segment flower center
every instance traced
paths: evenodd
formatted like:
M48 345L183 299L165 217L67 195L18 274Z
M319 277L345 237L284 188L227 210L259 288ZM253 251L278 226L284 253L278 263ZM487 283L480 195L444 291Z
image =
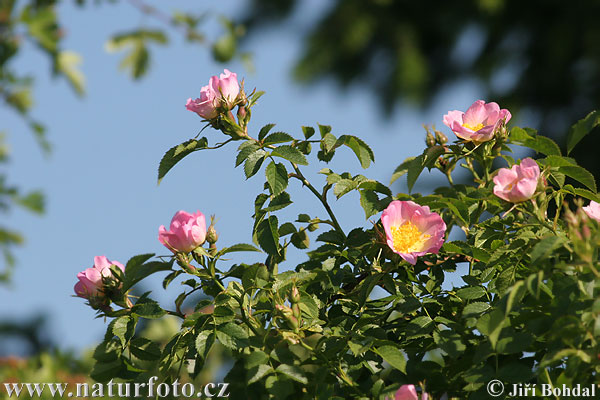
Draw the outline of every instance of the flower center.
M462 126L475 132L476 132L483 128L485 126L481 123L476 124L478 125L473 125L466 123L465 122Z
M431 235L423 234L415 225L408 221L400 226L391 226L391 230L394 248L397 251L401 253L409 253L421 250L425 241L431 237Z

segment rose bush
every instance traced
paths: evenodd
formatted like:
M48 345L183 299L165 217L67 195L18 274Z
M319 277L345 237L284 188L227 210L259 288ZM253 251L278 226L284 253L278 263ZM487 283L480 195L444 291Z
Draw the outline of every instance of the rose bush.
M361 175L324 167L319 172L325 179L321 188L304 171L310 160L328 164L342 147L354 152L361 167L368 168L375 156L369 146L354 135L336 135L329 125L303 126L300 137L274 130L273 123L258 129L250 128L251 112L262 92L248 93L227 73L211 80L210 93L219 98L215 113L201 115L209 125L225 134L227 140L209 146L209 138L191 139L168 150L159 165L159 181L184 157L200 150L218 149L234 141L240 141L235 162L249 179L264 170L265 182L257 186L250 243L219 247L214 222L207 231L203 214L176 213L169 231L161 226L159 239L174 255L153 259L153 253L131 257L124 269L110 269L116 283L101 281L110 303L90 305L111 320L104 340L96 350L93 377L98 380L119 379L145 383L149 375L158 373L163 383L193 381L202 384L202 370L215 348L225 349L233 360L225 378L232 398L275 399L420 398L488 399L487 383L494 378L508 384L595 385L600 367L600 274L598 260L600 224L596 223L598 195L594 177L567 155L598 121L594 112L572 127L565 157L557 144L532 130L506 126L512 115L494 103L476 102L464 113L452 111L442 119L460 139L450 143L444 133L427 128L426 150L396 167L391 182L406 174L409 193L395 193L389 186ZM166 273L162 286L167 291L175 279L185 286L172 306L161 305L147 292L135 298L132 291L140 280L159 272ZM168 315L181 319L180 328L165 345L135 333L139 319L159 319ZM348 231L342 228L330 201L332 193L336 199L354 194L364 210L364 217L353 221L358 227ZM308 190L322 206L321 211L299 209L295 220L284 220L279 210L294 207L291 198L295 189ZM424 170L441 172L449 182L427 195L410 192ZM235 263L229 260L231 252L263 251L263 263ZM306 261L280 272L290 245L306 252ZM536 153L536 158L515 159L510 155L517 145ZM188 309L182 305L193 293L205 296ZM454 171L459 165L469 176ZM583 198L593 201L583 209ZM366 228L369 217L374 225Z

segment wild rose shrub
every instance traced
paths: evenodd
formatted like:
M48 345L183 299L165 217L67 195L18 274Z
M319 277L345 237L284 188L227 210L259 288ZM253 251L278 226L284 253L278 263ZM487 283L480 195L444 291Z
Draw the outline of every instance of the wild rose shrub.
M159 181L182 158L201 150L217 149L236 141L240 142L235 164L243 167L246 179L262 173L266 181L258 180L253 229L247 235L254 243L219 248L213 223L207 230L203 214L176 213L169 232L161 226L160 241L175 253L166 260L147 253L130 258L124 269L111 267L113 281L97 313L111 319L104 341L96 348L93 378L104 381L114 378L144 383L157 372L163 382L197 381L214 344L227 348L234 362L224 380L230 383L231 398L278 399L418 398L488 398L485 385L494 378L509 383L595 384L600 365L600 317L598 248L600 233L596 203L584 210L582 199L600 201L593 176L562 153L558 145L530 129L505 127L512 114L495 104L476 101L466 113L452 111L443 120L458 136L451 144L441 131L427 132L425 152L402 163L393 174L391 182L407 174L409 191L425 168L442 172L449 182L428 195L395 193L386 185L366 177L324 167L326 185L316 188L302 170L310 162L328 163L344 146L354 153L363 169L375 160L372 150L358 136L336 135L330 126L302 127L300 136L274 130L273 123L259 129L250 126L251 111L262 92L246 93L228 70L219 78L213 77L195 106L187 108L205 117L205 122L229 138L211 146L207 137L189 140L169 150L159 164ZM178 277L187 289L178 296L173 307L156 303L147 292L137 299L128 295L138 282L156 272L167 273L163 283L164 290L177 290L168 285ZM181 318L181 328L165 346L136 335L136 325L143 319L160 319L168 314ZM354 192L371 224L357 216L355 229L346 231L340 226L331 200ZM292 184L310 191L324 207L306 214L286 191ZM599 121L595 111L573 126L566 143L569 152ZM227 260L230 252L264 251L265 263L235 264ZM306 260L289 271L281 272L289 245L305 250ZM535 151L537 159L514 160L511 145L523 146ZM181 310L185 298L200 291L207 296L190 311ZM278 210L296 206L299 216L290 222L278 217ZM470 182L455 183L452 175L457 165L469 172ZM441 286L453 272L454 289ZM377 286L384 295L377 298L370 296ZM220 214L227 210L202 210Z

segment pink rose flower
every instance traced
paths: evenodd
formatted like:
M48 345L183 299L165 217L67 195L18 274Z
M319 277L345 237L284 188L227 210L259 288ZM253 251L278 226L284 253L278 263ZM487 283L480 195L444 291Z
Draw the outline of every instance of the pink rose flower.
M210 85L202 87L200 97L194 100L191 98L188 99L186 105L186 109L196 113L203 118L208 119L213 119L218 115L216 99L217 97L214 91Z
M595 220L600 222L600 203L593 201L591 201L589 205L585 207L583 207L584 212L591 218Z
M186 103L186 109L196 113L203 118L208 119L216 118L218 114L218 107L225 104L230 110L236 101L240 91L240 87L237 79L237 75L226 69L219 77L213 75L210 80L209 85L202 87L200 97L195 99L189 98Z
M419 397L417 393L416 389L414 385L402 385L395 394L394 400L419 400ZM423 393L421 397L422 400L428 400L429 397L427 393Z
M202 213L198 211L193 215L182 210L177 212L171 221L170 228L168 232L164 226L159 226L159 233L158 238L161 243L175 253L180 252L190 252L205 242L206 234L206 224L205 217Z
M483 142L491 140L499 127L511 119L511 113L506 109L501 109L496 102L486 103L482 100L476 100L465 113L457 110L451 111L443 117L443 121L459 138L470 141L477 142Z
M532 198L536 190L540 175L540 170L538 164L532 158L526 158L520 161L520 165L513 165L510 169L506 168L499 169L498 174L492 179L495 184L493 191L495 195L506 201L514 203L522 202Z
M439 214L430 211L429 206L421 206L411 201L392 201L389 205L383 212L381 220L385 230L388 246L396 253L412 265L416 264L417 257L430 253L437 254L444 241L444 236L446 229L446 225Z
M217 78L217 76L212 76L210 80L210 85L216 94L218 98L222 98L226 100L226 102L230 109L235 102L240 92L240 87L237 78L237 74L232 72L225 68L223 73Z
M102 280L103 277L107 278L112 276L111 265L115 265L121 269L124 273L125 268L122 264L116 261L110 261L104 256L96 256L94 259L94 266L83 271L77 274L77 278L79 279L74 288L75 293L79 296L87 299L102 296L103 283Z

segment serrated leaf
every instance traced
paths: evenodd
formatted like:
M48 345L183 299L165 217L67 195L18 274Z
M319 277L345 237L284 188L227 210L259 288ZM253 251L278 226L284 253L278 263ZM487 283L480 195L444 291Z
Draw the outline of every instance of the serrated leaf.
M234 252L245 252L249 251L256 252L261 252L261 251L251 244L239 243L222 249L217 253L216 257L219 257L225 254L231 253Z
M570 128L569 132L567 136L567 154L569 154L580 141L595 128L600 124L600 116L597 111L592 111L584 118L580 120Z
M272 215L267 219L264 220L259 223L256 230L257 238L259 244L262 249L267 253L273 255L279 255L279 244L278 221L277 217Z
M369 168L371 162L374 161L374 154L370 147L363 141L359 138L355 136L349 135L343 135L338 139L343 140L343 144L350 148L354 152L360 163L363 169Z
M322 138L326 137L324 136L330 133L332 129L331 126L327 125L325 125L317 124L318 126L321 137Z
M235 165L236 167L240 165L253 153L260 149L260 146L253 142L250 141L242 143L239 148L239 151L236 157L236 161Z
M308 380L305 375L303 371L298 367L294 365L282 364L275 368L277 372L282 374L288 377L293 380L305 385L308 384Z
M274 369L269 365L264 364L260 364L249 369L247 375L248 383L249 385L258 381L264 377L274 372Z
M161 317L167 313L160 307L160 306L157 302L148 298L141 298L132 308L132 312L136 315L148 319L156 319Z
M277 195L284 191L288 185L288 173L286 168L283 164L279 163L271 162L265 169L266 178L270 188L272 194Z
M578 166L562 166L558 168L559 172L560 172L581 183L591 190L595 193L597 190L595 179L593 175L589 171L582 167Z
M130 349L131 353L138 358L142 360L146 360L151 361L159 359L161 355L161 351L159 345L145 338L136 338L131 340Z
M266 212L274 211L285 208L286 207L293 203L292 202L290 198L290 196L287 192L283 192L278 195L273 197L269 203L269 205L263 209Z
M564 243L565 239L561 237L557 236L550 236L543 239L535 245L533 249L530 254L531 259L531 263L535 263L541 259L549 257L552 253Z
M488 310L491 306L487 303L483 302L475 302L468 304L463 310L462 316L466 317L472 317L477 316Z
M170 149L165 153L160 162L158 172L158 185L166 174L180 161L185 157L193 152L207 148L208 140L204 137L198 140L191 139Z
M424 156L420 155L412 160L408 165L407 176L407 183L409 191L410 192L424 168L423 162Z
M271 155L281 157L293 163L300 165L308 165L306 157L297 149L289 145L283 145L278 147L271 152Z
M465 300L473 300L478 299L484 296L485 296L486 292L485 288L478 286L473 286L471 287L466 287L458 290L456 294L462 299Z
M315 129L313 127L307 126L302 126L301 129L302 127L303 134L306 140L310 139L315 133Z
M269 133L269 131L277 124L271 123L262 127L259 132L258 139L261 140Z
M390 345L387 345L379 347L374 351L379 355L387 362L393 367L399 370L404 373L406 373L406 366L407 362L405 357L401 350L394 346Z
M263 142L264 145L271 145L281 143L289 142L294 140L294 138L290 135L284 132L274 132L265 138Z
M408 168L410 164L416 157L408 157L405 161L396 168L390 180L390 184L392 183L402 176L408 172Z
M126 316L116 318L112 324L112 332L120 341L123 347L133 337L136 324L136 319L126 314Z
M380 201L377 195L374 191L368 190L360 190L360 203L365 213L365 218L367 219L374 215L380 211Z
M246 179L248 179L256 174L259 170L267 154L264 150L260 149L253 153L248 156L245 162L244 166L244 170Z
M309 247L310 243L309 237L308 236L305 230L301 230L292 234L291 238L291 242L296 248L301 249L305 249Z
M215 334L211 331L206 330L199 333L197 337L195 342L196 348L198 355L205 359L209 352L215 340Z
M333 190L334 195L339 199L340 198L344 195L357 188L359 184L355 181L350 179L342 179L336 183Z
M519 127L515 127L511 130L510 135L511 141L515 143L532 149L543 154L548 155L561 156L560 148L553 140L547 137L535 134L535 131L532 136L526 131Z

